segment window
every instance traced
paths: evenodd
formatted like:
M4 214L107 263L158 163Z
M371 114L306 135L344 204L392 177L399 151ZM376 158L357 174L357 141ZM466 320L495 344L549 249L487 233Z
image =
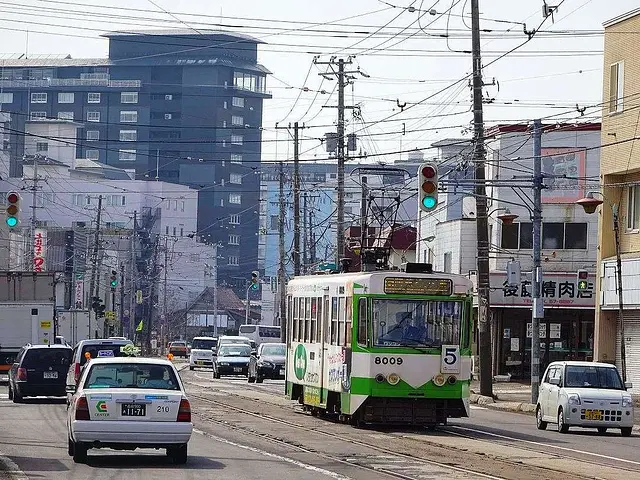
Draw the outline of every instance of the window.
M88 93L87 96L87 103L100 103L101 101L101 94L99 93Z
M164 98L166 101L170 101L173 100L173 95L171 94L166 94L164 97Z
M180 237L183 237L184 235L184 228L182 227L180 227Z
M99 139L99 131L97 130L87 130L86 133L86 140L89 141L98 141Z
M47 113L44 111L32 111L30 114L30 120L35 120L46 119L47 117Z
M243 136L241 135L231 135L231 144L236 145L243 145Z
M87 121L90 122L100 122L100 112L98 111L88 111L87 114Z
M136 150L134 149L120 149L119 152L119 160L122 161L136 161Z
M279 228L279 216L277 215L271 215L270 218L270 230L278 230Z
M609 94L609 112L610 114L623 111L624 64L623 62L618 62L610 65Z
M137 141L137 131L135 130L120 130L119 135L119 140L122 142L126 142Z
M242 175L237 173L231 173L229 177L229 183L234 184L242 184Z
M72 197L72 202L74 206L81 206L83 205L83 201L84 195L80 194L73 194Z
M58 112L57 117L60 120L74 120L74 112L70 112L68 111L64 112L60 111L62 112Z
M444 252L443 263L443 271L446 273L451 273L452 265L452 253L450 252L446 252L445 254Z
M31 103L47 103L47 93L31 93Z
M181 202L181 212L184 212L185 210L185 202L183 199Z
M138 102L138 92L121 92L121 103L130 104L137 104Z
M587 250L587 243L588 223L565 223L565 249L570 250Z
M234 204L241 204L241 194L237 193L230 193L229 196L229 203Z
M264 77L258 75L236 71L234 74L234 85L236 88L258 92L264 92Z
M588 229L587 223L574 223L551 222L542 224L542 248L554 250L564 249L571 250L583 250L587 248L588 243L587 239ZM502 225L502 236L501 247L507 249L532 249L533 245L532 230L532 223L521 223L520 224Z
M638 230L640 227L640 186L634 186L628 188L627 202L627 230Z
M166 226L165 230L165 234L168 235L169 235L169 226Z
M520 223L520 234L519 249L533 249L533 227L532 223L526 222L522 222L524 223Z
M11 92L2 92L4 93L0 93L0 104L7 103L13 103L13 95L15 95Z
M174 200L174 211L177 211L178 209L178 201L176 200Z
M360 298L358 305L358 339L357 337L358 344L366 346L368 343L368 306L366 298Z
M542 249L564 249L564 223L543 223L542 234Z
M244 108L245 104L245 99L241 97L233 97L232 100L232 105L235 107Z
M85 155L87 159L92 160L99 160L99 150L95 149L87 149Z
M242 116L234 116L236 115L232 116L232 124L238 126L242 126L244 125L244 121Z
M222 122L222 128L226 128L227 127L227 123L224 119Z
M229 224L234 225L239 225L240 223L240 215L238 214L232 214L234 215L230 215L229 222Z
M236 234L230 234L228 244L231 245L239 245L240 243L240 236Z
M224 101L223 104L223 108L225 109L229 108L228 107L227 101Z
M37 142L36 145L36 151L39 152L48 152L48 142Z
M167 120L171 120L172 118L172 114L170 113L165 113L164 115L164 119Z
M501 244L501 248L506 249L519 249L519 223L507 224L503 222L501 226L502 233Z
M239 258L236 256L229 256L228 259L228 265L237 266L239 265Z
M75 96L74 93L58 93L58 103L61 104L65 104L74 103Z
M121 111L120 114L120 122L123 123L134 123L138 121L138 112L136 111Z
M230 162L236 164L242 164L243 160L242 154L231 154L230 158Z
M175 237L177 233L177 229L174 225L173 230L173 236Z

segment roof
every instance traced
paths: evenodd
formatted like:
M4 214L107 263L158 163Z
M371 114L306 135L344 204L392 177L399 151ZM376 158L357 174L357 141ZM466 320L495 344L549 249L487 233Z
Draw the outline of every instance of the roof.
M155 357L98 357L91 359L91 364L102 363L123 363L123 361L128 363L141 364L174 365L167 359Z
M74 59L69 56L62 58L28 58L6 59L0 59L0 67L48 67L71 66L100 66L111 65L111 60L107 58L78 58Z
M592 366L612 368L616 368L615 364L600 362L578 361L554 361L548 365L556 365L558 364L570 366Z
M110 344L117 345L125 345L134 343L130 340L105 339L86 339L84 340L80 340L77 344L88 345L106 345Z
M604 22L603 25L606 28L612 26L621 22L632 18L640 14L640 7L630 11L623 14L617 16Z
M264 44L265 42L249 35L241 33L222 30L174 28L175 29L158 29L152 30L146 29L119 31L114 31L101 35L107 38L141 36L152 36L156 37L167 36L182 36L193 37L222 38L226 37L234 38L243 41L248 41L257 44Z
M37 344L31 345L27 344L29 345L25 345L25 348L51 348L68 349L72 349L72 347L68 345L58 344Z
M465 147L472 143L474 139L466 138L447 138L435 142L430 145L433 147L441 147L456 146Z

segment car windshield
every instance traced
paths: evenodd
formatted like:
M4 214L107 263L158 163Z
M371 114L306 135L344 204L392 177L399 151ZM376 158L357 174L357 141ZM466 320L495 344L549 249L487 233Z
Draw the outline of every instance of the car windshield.
M134 363L124 363L95 364L93 365L89 364L90 368L84 387L89 389L96 388L140 388L170 390L179 390L180 388L172 367L165 365Z
M217 345L217 340L211 339L194 339L192 345L192 349L196 349L209 350L216 347Z
M218 356L250 356L250 348L248 345L238 344L233 345L224 345L219 348Z
M21 365L25 368L33 368L55 366L63 366L67 367L70 365L72 354L72 350L63 348L34 348L27 351Z
M173 347L186 347L186 343L184 342L172 342L171 345Z
M88 352L91 358L118 357L124 356L124 352L123 354L120 348L127 344L123 343L115 344L109 344L87 345L83 346L80 361L80 365L83 366L87 360L86 355Z
M460 333L463 316L463 309L462 302L456 301L450 301L374 299L372 312L373 316L375 346L417 346L438 347L444 344L451 344L458 345L460 341Z
M612 389L625 389L616 368L612 367L590 366L577 366L567 365L565 375L565 387L593 388Z
M262 348L261 355L270 356L285 356L285 344L274 344L272 345L264 345Z

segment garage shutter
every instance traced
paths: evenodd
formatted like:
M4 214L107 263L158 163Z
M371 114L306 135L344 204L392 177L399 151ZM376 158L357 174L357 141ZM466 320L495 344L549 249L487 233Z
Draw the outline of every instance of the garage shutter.
M636 394L640 394L640 310L624 310L625 332L626 364L627 381L633 383L633 388L630 393ZM616 336L616 365L621 372L621 368L620 337L618 333ZM617 332L619 333L620 323L618 319L617 324Z

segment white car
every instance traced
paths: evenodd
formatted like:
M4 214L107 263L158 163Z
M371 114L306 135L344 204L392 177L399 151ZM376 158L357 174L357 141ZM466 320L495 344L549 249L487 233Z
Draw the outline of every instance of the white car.
M206 367L213 368L213 359L214 353L217 348L218 339L215 337L194 337L192 343L190 354L190 363L189 368L192 370L197 367Z
M556 423L558 432L565 433L572 427L597 428L599 433L605 433L608 428L620 428L622 436L629 437L632 432L634 416L633 398L626 390L632 388L631 383L623 383L616 367L612 364L592 362L565 361L550 363L540 385L538 402L536 408L536 421L538 429L544 430L549 422Z
M109 448L119 450L134 450L138 448L166 449L167 455L177 464L184 464L187 460L187 446L192 433L191 408L178 373L172 363L166 359L131 357L92 358L84 369L71 400L67 415L68 438L68 452L77 464L86 462L88 450L92 448Z

